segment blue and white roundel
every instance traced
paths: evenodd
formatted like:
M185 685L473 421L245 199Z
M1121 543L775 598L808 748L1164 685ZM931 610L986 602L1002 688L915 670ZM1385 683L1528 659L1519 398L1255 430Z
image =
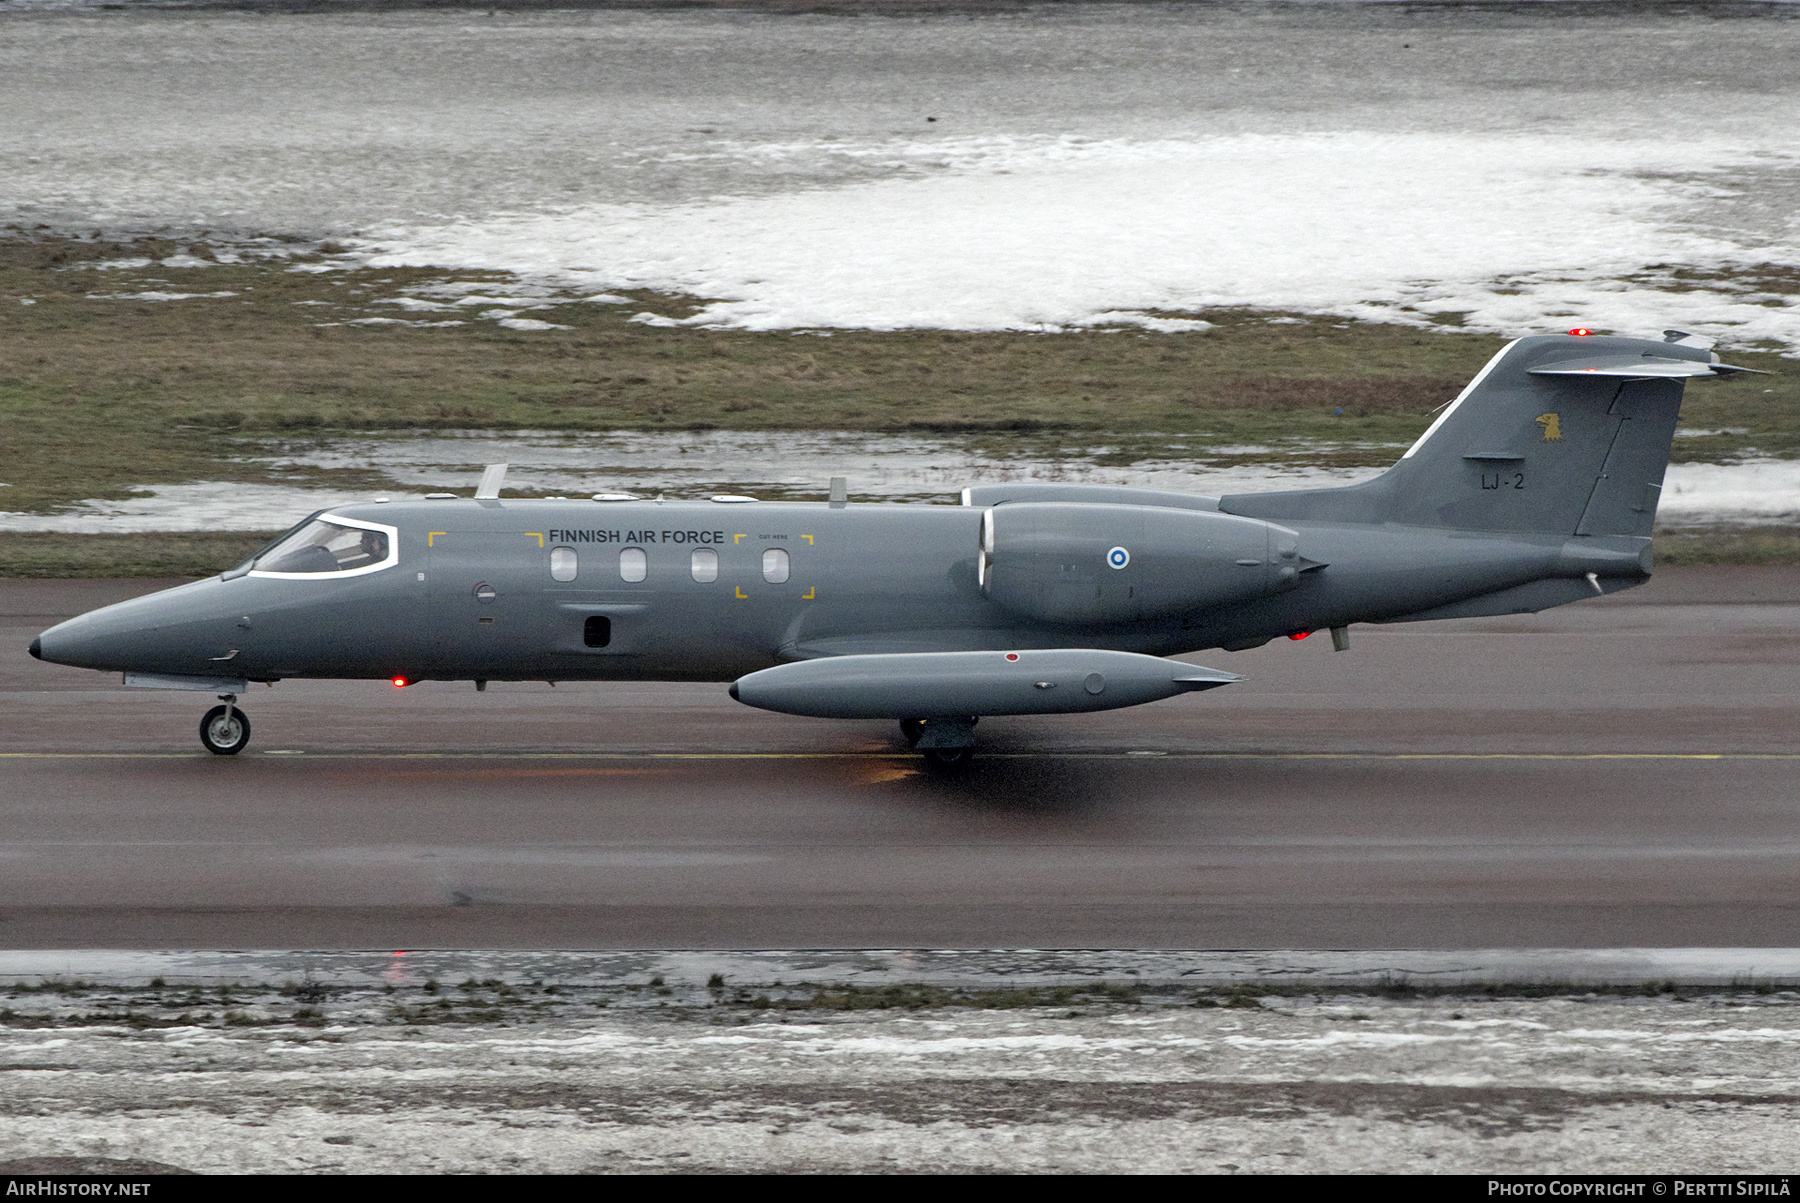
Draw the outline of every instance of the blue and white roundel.
M1125 547L1114 547L1106 554L1106 563L1115 570L1124 569L1130 562L1130 553Z

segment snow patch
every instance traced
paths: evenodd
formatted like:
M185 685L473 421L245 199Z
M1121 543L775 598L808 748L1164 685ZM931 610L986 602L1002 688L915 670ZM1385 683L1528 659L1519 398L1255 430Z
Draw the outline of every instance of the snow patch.
M1621 281L1668 262L1717 266L1800 262L1800 247L1751 245L1686 222L1716 191L1692 180L1728 167L1790 161L1792 154L1748 151L1730 142L1658 142L1539 135L1346 132L1143 140L1052 137L976 137L934 147L941 169L839 187L677 204L600 204L383 229L361 245L377 266L419 264L510 271L578 287L651 289L713 298L701 312L681 321L639 314L644 323L772 329L822 327L1046 330L1129 322L1157 330L1183 312L1230 306L1282 308L1425 325L1460 314L1464 327L1515 332L1571 326L1654 332L1672 324L1704 334L1800 345L1800 304L1726 282L1675 292Z

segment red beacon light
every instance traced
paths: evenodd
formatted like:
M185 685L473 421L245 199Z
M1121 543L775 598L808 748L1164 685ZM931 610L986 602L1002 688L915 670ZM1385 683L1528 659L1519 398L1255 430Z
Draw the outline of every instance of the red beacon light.
M1289 640L1298 641L1308 638L1311 633L1310 631L1299 631L1288 635Z
M392 679L392 684L397 688L404 688L410 685L411 681L407 678L403 676L397 676Z
M1592 335L1592 331L1587 328L1578 328L1569 329L1567 333L1572 336L1581 336L1583 337Z

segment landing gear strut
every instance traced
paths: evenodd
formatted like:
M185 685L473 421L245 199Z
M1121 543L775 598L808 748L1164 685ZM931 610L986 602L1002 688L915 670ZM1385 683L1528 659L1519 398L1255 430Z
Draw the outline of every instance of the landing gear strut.
M219 694L219 698L224 704L210 709L202 718L199 729L201 741L208 751L218 755L235 755L248 744L251 733L250 721L245 713L236 707L237 694Z

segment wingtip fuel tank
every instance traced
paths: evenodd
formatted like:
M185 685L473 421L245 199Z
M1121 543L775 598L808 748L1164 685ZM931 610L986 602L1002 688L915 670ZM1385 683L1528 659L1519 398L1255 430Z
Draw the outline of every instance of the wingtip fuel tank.
M906 720L947 715L984 716L1093 712L1137 705L1241 681L1238 675L1144 654L1094 649L1041 649L1035 650L853 655L803 661L762 670L740 678L730 688L734 699L758 708L811 717Z

